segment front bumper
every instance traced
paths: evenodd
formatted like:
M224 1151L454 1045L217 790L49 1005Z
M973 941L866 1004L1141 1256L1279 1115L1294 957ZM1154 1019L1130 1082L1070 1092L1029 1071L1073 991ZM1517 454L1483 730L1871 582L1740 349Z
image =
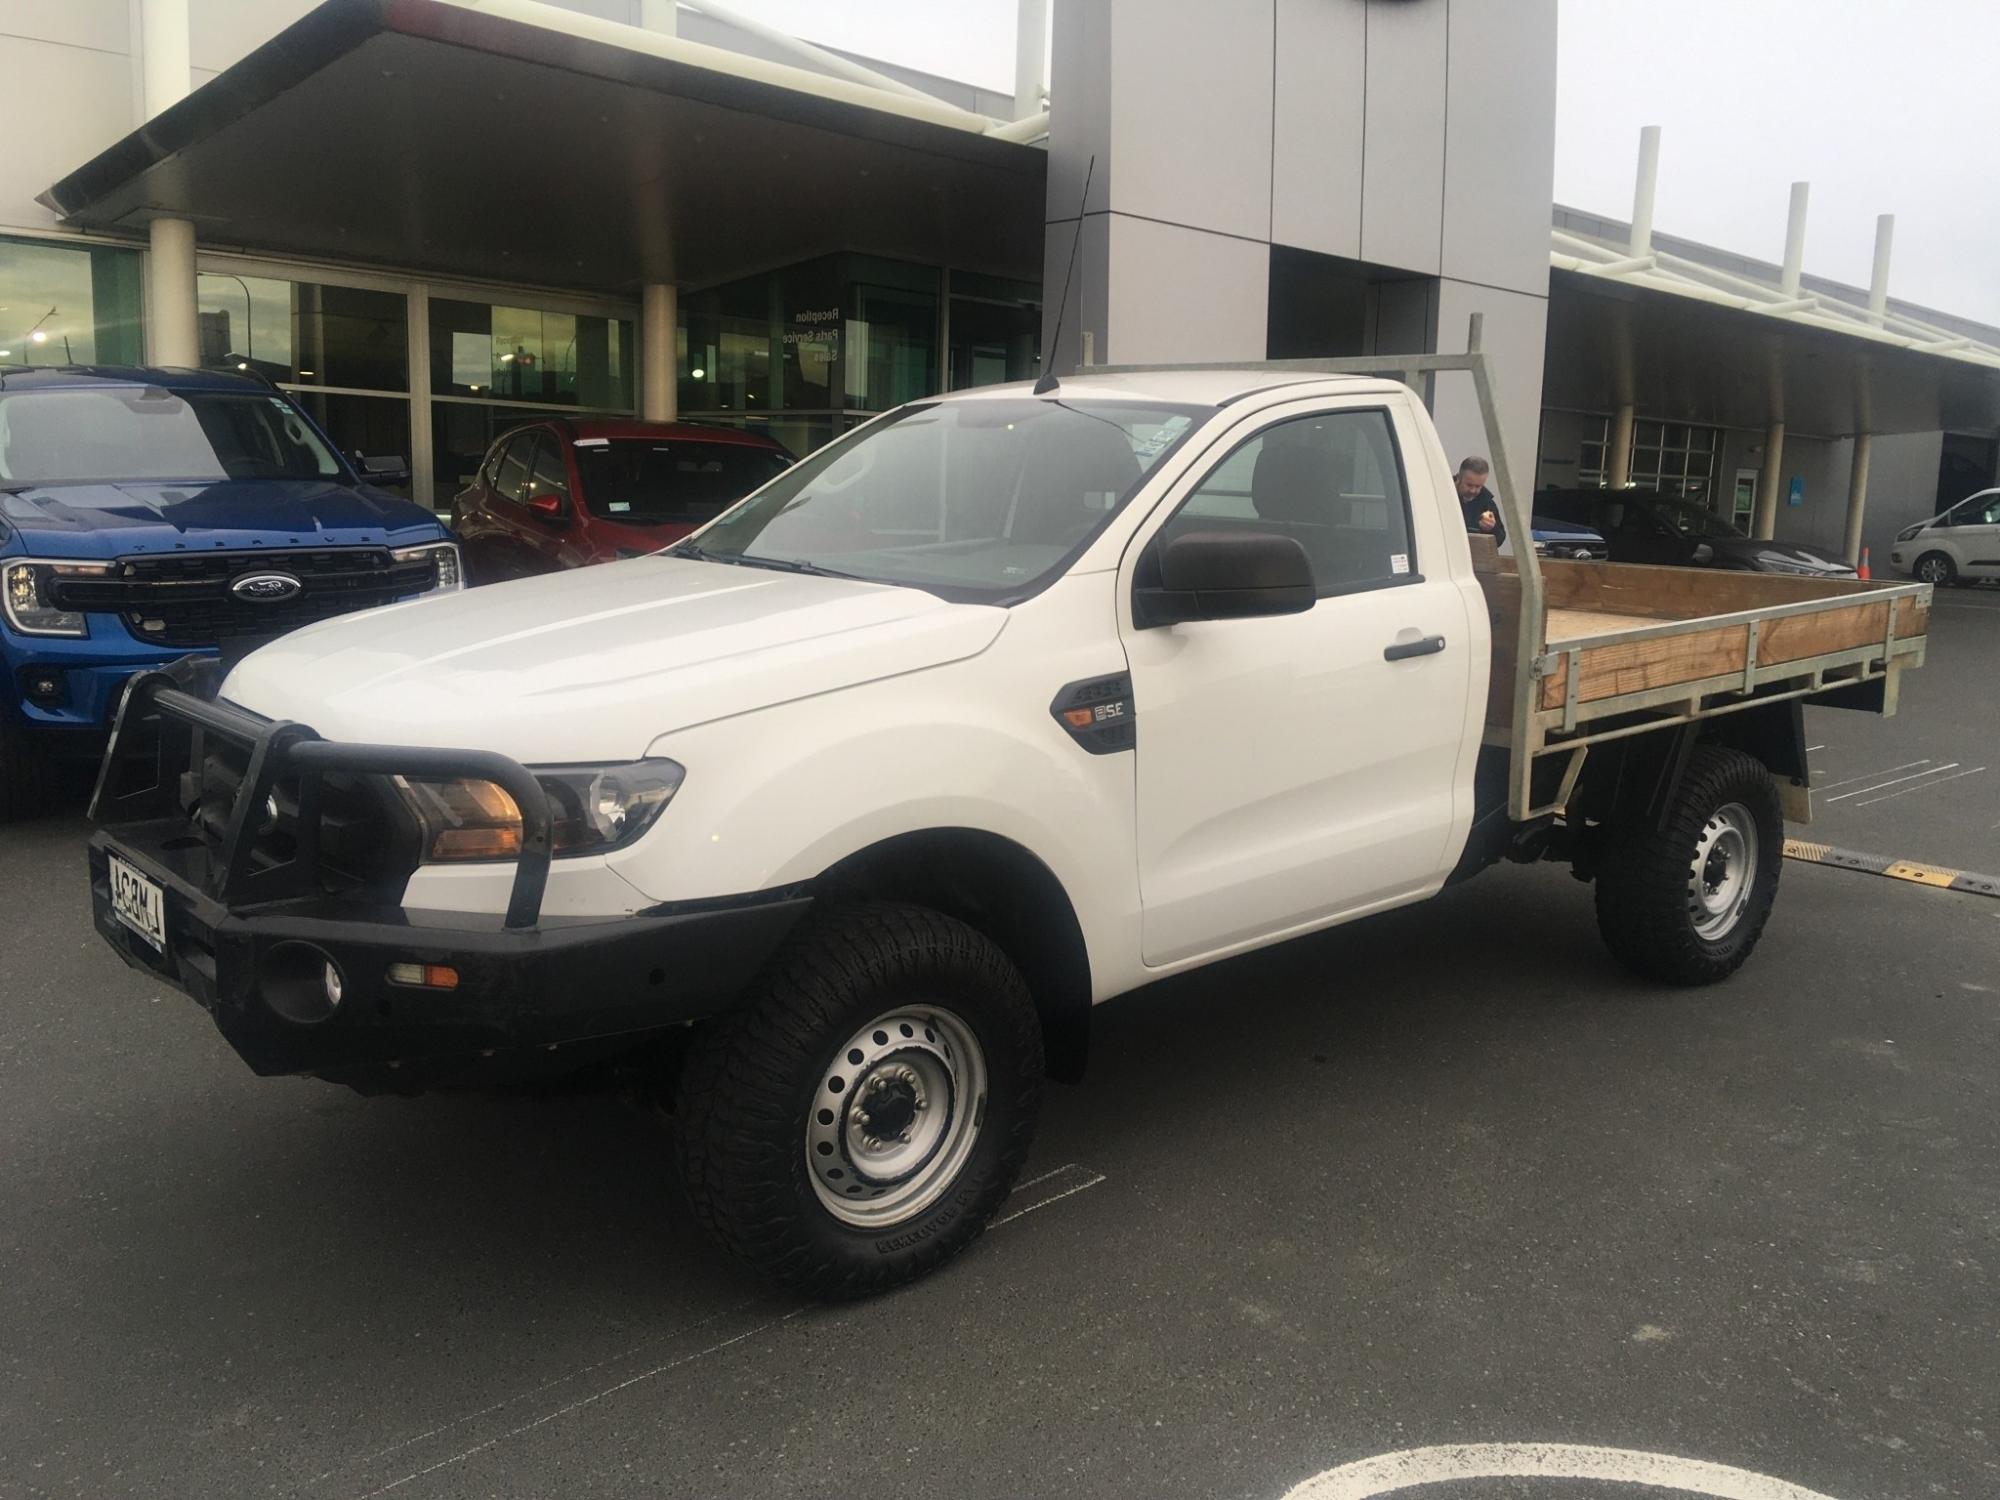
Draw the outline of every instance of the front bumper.
M610 918L542 917L539 907L549 864L548 809L539 785L519 763L489 753L335 743L298 724L268 722L189 694L161 674L136 679L126 694L94 799L89 861L94 925L126 962L180 989L202 1004L234 1049L260 1074L312 1074L374 1093L563 1071L642 1046L649 1038L721 1009L749 982L811 904L808 894L788 891L665 906ZM318 824L303 811L321 806L321 778L352 773L477 776L505 786L522 811L525 836L506 913L488 915L407 911L385 884L343 887L323 877ZM219 846L186 811L201 744L219 740L246 747L251 771L207 824L227 827ZM163 940L157 945L114 914L110 866L113 856L157 887ZM294 850L278 860L259 842L257 810L280 793L302 810ZM391 965L446 966L456 982L423 986L393 982ZM329 965L338 980L337 995L322 982Z
M203 851L186 849L184 821L163 821L95 833L88 849L95 928L128 964L180 989L201 1004L230 1044L259 1075L310 1074L372 1092L407 1092L441 1084L560 1071L635 1048L653 1035L715 1012L741 991L811 903L804 895L782 893L692 909L662 908L610 919L551 918L528 930L465 914L426 914L320 896L232 910L207 894L198 878ZM112 854L162 885L166 943L161 950L113 916L107 860ZM330 962L341 977L341 998L322 1019L302 1014L297 989ZM459 978L450 990L392 984L390 964L449 965Z

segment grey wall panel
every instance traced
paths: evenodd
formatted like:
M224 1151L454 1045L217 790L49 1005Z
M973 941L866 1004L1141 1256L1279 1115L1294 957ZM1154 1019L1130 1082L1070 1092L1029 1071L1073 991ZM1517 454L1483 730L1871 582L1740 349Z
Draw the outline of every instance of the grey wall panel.
M1875 577L1891 577L1890 553L1897 530L1928 519L1936 513L1936 490L1943 447L1941 432L1874 437L1871 447L1870 478L1863 530L1863 542L1870 548ZM1842 487L1843 505L1846 479L1843 469Z
M223 70L314 9L318 0L191 0L189 15L191 64L202 69Z
M1374 263L1433 274L1439 273L1446 121L1441 99L1446 86L1447 6L1444 0L1367 0L1366 103L1360 258ZM1546 197L1532 204L1532 211L1546 236Z
M1107 335L1098 344L1098 362L1134 363L1265 358L1270 257L1265 244L1113 214L1110 219Z
M1263 240L1270 239L1273 29L1272 0L1100 0L1112 15L1111 150L1110 206L1116 211Z
M1442 272L1447 276L1546 296L1549 278L1549 223L1542 206L1552 201L1556 86L1556 0L1450 0L1445 121Z
M1366 69L1366 6L1356 0L1275 0L1276 52L1273 139L1271 238L1278 243L1350 258L1360 258L1364 104Z
M1079 241L1075 217L1045 226L1045 272L1041 345L1044 352L1043 369L1062 375L1075 371L1081 362L1082 332L1088 328L1094 335L1096 363L1106 363L1106 345L1111 217L1101 213L1084 218ZM1055 329L1066 277L1068 281L1067 311L1062 315L1061 342L1056 342ZM1067 278L1074 245L1075 276Z
M1438 352L1464 352L1470 313L1484 313L1482 348L1492 357L1493 377L1507 447L1516 483L1532 489L1537 463L1546 326L1546 299L1447 279L1439 282ZM1467 454L1486 454L1489 448L1470 377L1448 372L1437 377L1434 413L1447 454L1454 466Z
M130 18L128 0L7 0L0 4L0 36L59 43L105 51L129 51Z
M22 121L32 122L32 131L25 148L18 139L0 152L0 225L48 227L55 217L35 202L35 195L127 134L134 125L132 62L128 55L0 35L0 76L8 79L10 131L18 136Z
M1100 0L1064 0L1054 6L1050 68L1052 105L1046 192L1047 221L1075 218L1091 157L1097 158L1090 179L1089 210L1096 212L1107 208L1116 167L1111 158L1111 117L1113 102L1111 67L1111 7ZM1045 279L1060 274L1058 264L1045 269Z

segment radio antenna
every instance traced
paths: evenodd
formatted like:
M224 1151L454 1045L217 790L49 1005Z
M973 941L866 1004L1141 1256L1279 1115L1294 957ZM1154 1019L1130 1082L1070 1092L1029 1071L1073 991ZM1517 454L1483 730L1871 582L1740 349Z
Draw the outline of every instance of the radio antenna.
M1051 359L1060 345L1060 336L1074 274L1090 184L1094 172L1095 154L1089 158L1071 254L1050 348ZM1040 377L1033 388L1033 395L1045 395L1058 390L1058 378L1051 368Z

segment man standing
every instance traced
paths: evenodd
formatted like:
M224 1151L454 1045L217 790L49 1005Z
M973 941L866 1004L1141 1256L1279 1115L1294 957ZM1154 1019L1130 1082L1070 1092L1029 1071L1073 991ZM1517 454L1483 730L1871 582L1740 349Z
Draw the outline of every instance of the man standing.
M1497 544L1504 542L1506 535L1494 495L1486 486L1490 468L1487 459L1471 455L1462 461L1455 478L1457 492L1467 532L1492 536Z

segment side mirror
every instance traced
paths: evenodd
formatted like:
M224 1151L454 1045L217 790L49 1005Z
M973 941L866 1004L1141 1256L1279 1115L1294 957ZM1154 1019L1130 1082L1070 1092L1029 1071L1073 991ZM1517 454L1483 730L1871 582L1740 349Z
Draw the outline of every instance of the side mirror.
M539 518L553 522L560 521L564 518L566 510L565 501L559 496L551 492L532 496L526 502L527 508Z
M401 456L364 456L357 454L354 460L363 480L372 483L386 485L408 484L414 479L408 459Z
M1135 625L1151 628L1187 622L1295 614L1312 610L1317 598L1309 557L1297 539L1273 533L1194 532L1177 535L1158 554L1159 586L1135 589Z

